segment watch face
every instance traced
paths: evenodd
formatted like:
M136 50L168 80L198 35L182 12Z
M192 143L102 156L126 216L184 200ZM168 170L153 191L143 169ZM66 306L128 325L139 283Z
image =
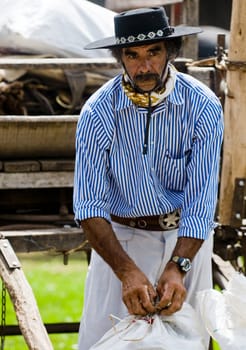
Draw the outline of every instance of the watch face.
M188 258L181 257L177 256L173 256L171 260L176 263L179 267L180 270L184 272L188 272L190 270L192 265L190 259Z
M185 272L188 272L191 268L191 263L190 259L186 258L179 258L178 264L179 264L181 270Z

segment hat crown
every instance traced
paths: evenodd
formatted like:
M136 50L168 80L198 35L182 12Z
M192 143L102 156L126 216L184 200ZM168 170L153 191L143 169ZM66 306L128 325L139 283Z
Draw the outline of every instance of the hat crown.
M151 8L141 8L120 13L114 17L114 24L115 36L98 40L85 46L85 49L89 49L125 47L148 44L152 43L155 41L178 38L184 36L196 34L201 32L201 29L197 27L182 26L170 27L164 7L153 7Z
M164 8L142 8L140 9L132 10L125 12L123 12L115 16L114 20L115 30L115 35L118 40L122 40L143 35L151 35L151 33L155 34L156 36L158 32L162 33L159 35L163 36L164 31L164 36L170 34L170 29L167 16L165 12Z

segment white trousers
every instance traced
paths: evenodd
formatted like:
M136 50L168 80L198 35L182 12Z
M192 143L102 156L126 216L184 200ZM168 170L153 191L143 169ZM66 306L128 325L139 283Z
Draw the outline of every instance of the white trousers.
M101 338L112 326L112 322L109 317L110 313L121 319L128 315L127 309L122 301L122 296L121 283L111 269L95 251L92 251L91 261L88 270L86 283L84 307L79 332L79 341L78 350L87 350ZM114 230L123 247L139 267L146 274L153 285L157 282L166 264L169 260L176 243L177 237L177 230L167 231L149 231L131 228L119 224L113 223ZM185 285L187 289L187 296L186 301L196 308L196 293L201 290L212 288L212 265L213 234L211 234L209 239L204 243L193 261L192 268L185 277Z

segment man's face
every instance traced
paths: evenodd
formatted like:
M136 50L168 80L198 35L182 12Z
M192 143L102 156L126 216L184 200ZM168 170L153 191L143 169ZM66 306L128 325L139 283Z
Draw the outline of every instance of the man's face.
M159 42L147 45L130 47L122 49L122 62L128 74L137 87L142 91L147 92L153 90L156 86L160 84L161 75L166 64L167 58L167 52L164 45L164 42Z

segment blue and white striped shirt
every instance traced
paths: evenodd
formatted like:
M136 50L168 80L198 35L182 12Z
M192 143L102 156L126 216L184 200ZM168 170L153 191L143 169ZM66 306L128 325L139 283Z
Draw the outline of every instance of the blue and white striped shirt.
M214 225L214 215L217 198L218 176L221 143L223 134L223 116L221 104L213 92L204 85L190 76L178 72L174 89L166 99L156 107L152 114L149 131L148 154L142 155L147 114L147 109L135 105L125 94L122 89L120 75L109 81L90 97L83 107L77 126L76 141L76 154L74 188L74 208L75 218L79 220L94 217L102 217L111 222L110 213L124 217L133 217L155 215L167 213L181 207L181 218L179 230L179 236L206 239Z

